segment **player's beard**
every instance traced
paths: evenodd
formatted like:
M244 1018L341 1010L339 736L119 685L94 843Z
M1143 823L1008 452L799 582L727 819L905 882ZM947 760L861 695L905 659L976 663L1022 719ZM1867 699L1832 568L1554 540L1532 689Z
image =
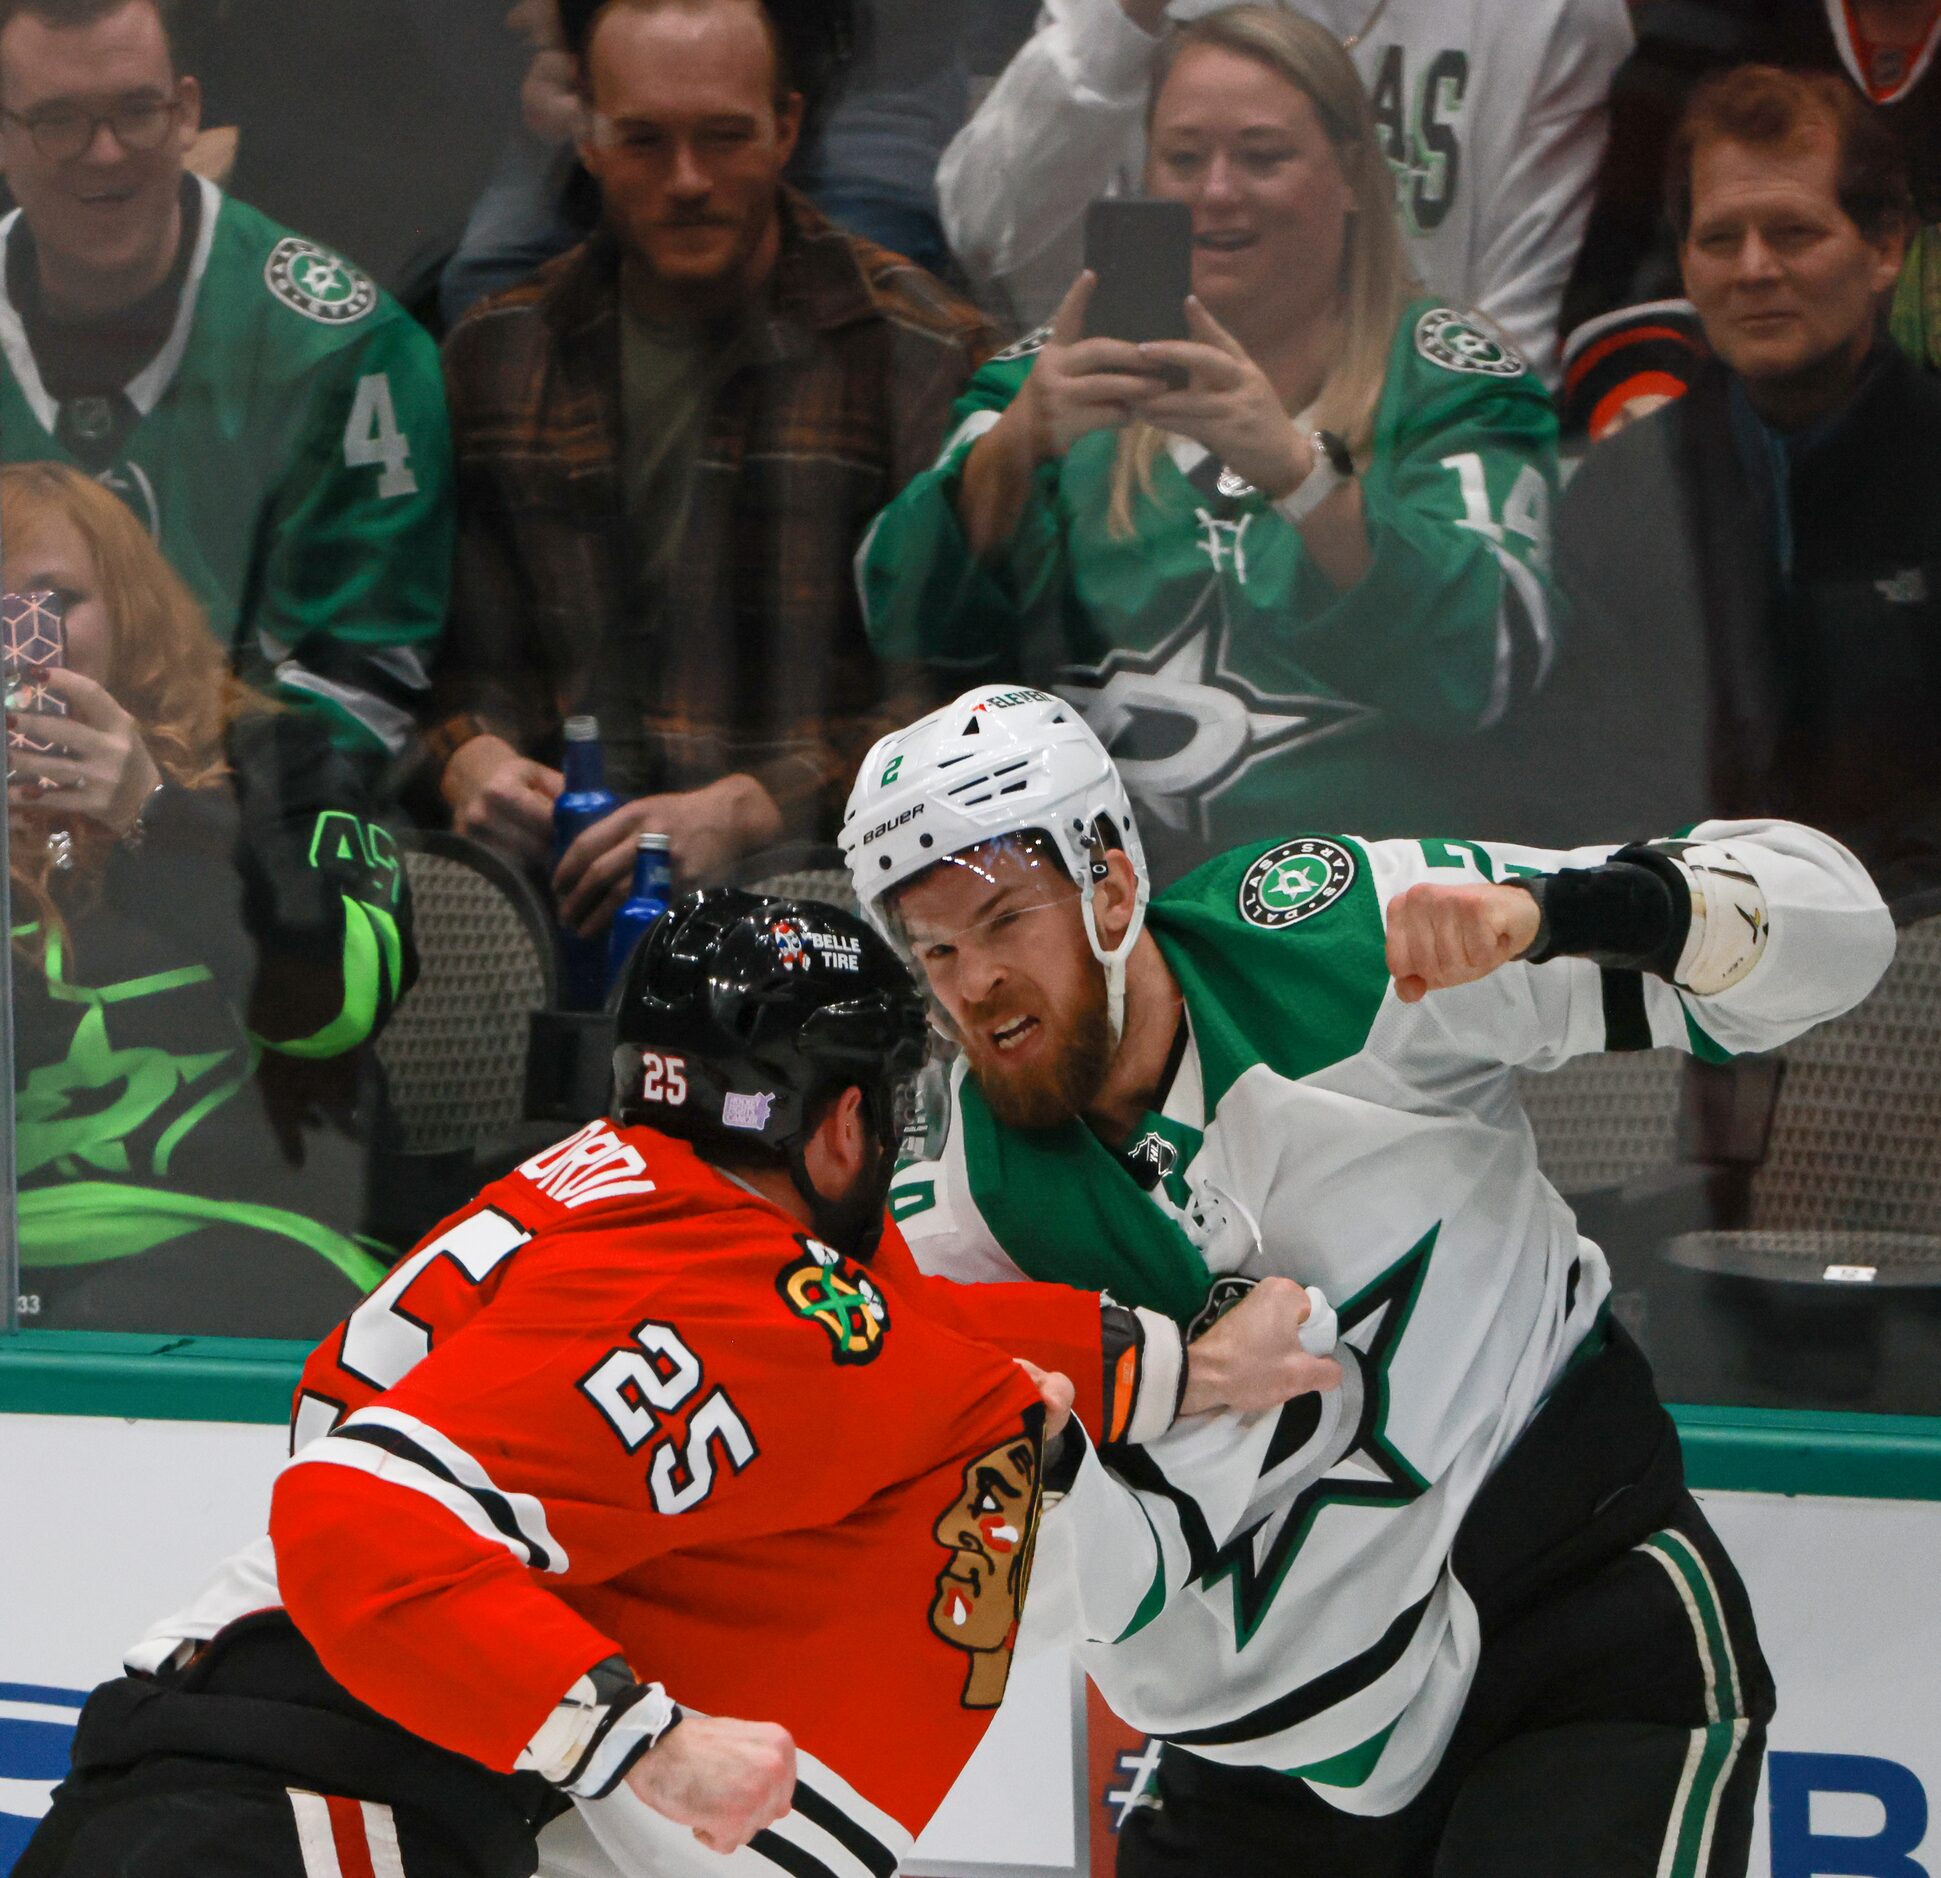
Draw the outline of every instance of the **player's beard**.
M1040 1022L1054 1033L1040 1063L1013 1065L976 1029L965 1047L978 1087L995 1117L1006 1126L1029 1130L1054 1129L1082 1115L1103 1088L1113 1052L1103 966L1086 975L1084 995L1070 1011L1040 1016Z
M890 1178L894 1170L894 1155L873 1131L868 1142L868 1159L844 1194L834 1199L815 1191L811 1203L811 1228L817 1238L856 1263L869 1264L881 1239Z

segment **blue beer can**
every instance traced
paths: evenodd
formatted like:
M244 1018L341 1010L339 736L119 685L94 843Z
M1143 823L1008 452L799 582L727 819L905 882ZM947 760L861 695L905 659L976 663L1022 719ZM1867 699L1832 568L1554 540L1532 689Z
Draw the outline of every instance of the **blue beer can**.
M667 909L672 896L672 886L669 838L665 834L641 833L636 840L633 878L629 897L614 917L609 938L607 985L609 989L621 979L639 942Z

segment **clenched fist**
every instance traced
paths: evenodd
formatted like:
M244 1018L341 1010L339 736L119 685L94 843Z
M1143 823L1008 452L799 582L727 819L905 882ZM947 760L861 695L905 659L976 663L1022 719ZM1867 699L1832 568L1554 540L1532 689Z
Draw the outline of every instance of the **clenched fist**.
M1307 1290L1287 1277L1269 1276L1254 1286L1245 1297L1188 1347L1188 1384L1179 1409L1182 1417L1222 1408L1246 1414L1273 1408L1300 1394L1333 1390L1341 1381L1341 1367L1335 1359L1308 1354L1301 1342L1301 1330L1313 1308Z
M1535 897L1521 888L1477 883L1460 885L1418 884L1397 897L1388 907L1386 960L1402 1002L1420 1001L1428 992L1474 982L1527 951L1537 937L1541 914Z
M789 1733L778 1725L688 1714L626 1772L626 1783L642 1801L669 1819L690 1827L703 1846L722 1854L735 1851L790 1810L796 1775L796 1751Z

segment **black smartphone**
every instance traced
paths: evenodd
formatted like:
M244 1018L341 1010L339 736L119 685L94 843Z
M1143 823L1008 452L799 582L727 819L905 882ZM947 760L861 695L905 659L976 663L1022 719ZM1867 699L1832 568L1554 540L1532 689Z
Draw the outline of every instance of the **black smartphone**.
M1186 339L1189 335L1184 304L1192 289L1192 213L1184 202L1146 198L1110 197L1094 201L1087 210L1085 225L1085 264L1098 278L1086 317L1087 336L1116 338L1133 342Z
M66 664L65 602L61 594L47 590L0 594L0 669L4 674L6 710L14 715L68 715L66 702L44 685L47 671ZM44 755L58 748L20 728L8 729L8 748Z

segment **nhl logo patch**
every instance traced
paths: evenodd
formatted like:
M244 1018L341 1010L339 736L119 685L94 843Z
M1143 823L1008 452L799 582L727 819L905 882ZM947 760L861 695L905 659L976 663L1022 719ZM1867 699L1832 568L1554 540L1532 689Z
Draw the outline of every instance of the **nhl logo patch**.
M1416 325L1415 345L1422 358L1449 371L1507 378L1520 377L1527 369L1521 356L1503 340L1483 330L1470 315L1457 309L1438 307L1423 312Z
M265 266L264 280L271 293L297 313L326 326L345 326L367 316L377 304L378 289L367 275L327 249L303 239L287 236L274 247Z
M887 1301L874 1283L859 1270L847 1269L843 1257L820 1241L797 1235L803 1254L777 1273L777 1290L784 1301L799 1318L819 1324L832 1340L832 1357L838 1367L863 1365L875 1360L890 1325Z
M1314 917L1338 901L1351 888L1357 872L1354 854L1336 841L1311 837L1281 843L1260 856L1249 868L1238 890L1238 910L1247 923L1273 930L1287 928Z

